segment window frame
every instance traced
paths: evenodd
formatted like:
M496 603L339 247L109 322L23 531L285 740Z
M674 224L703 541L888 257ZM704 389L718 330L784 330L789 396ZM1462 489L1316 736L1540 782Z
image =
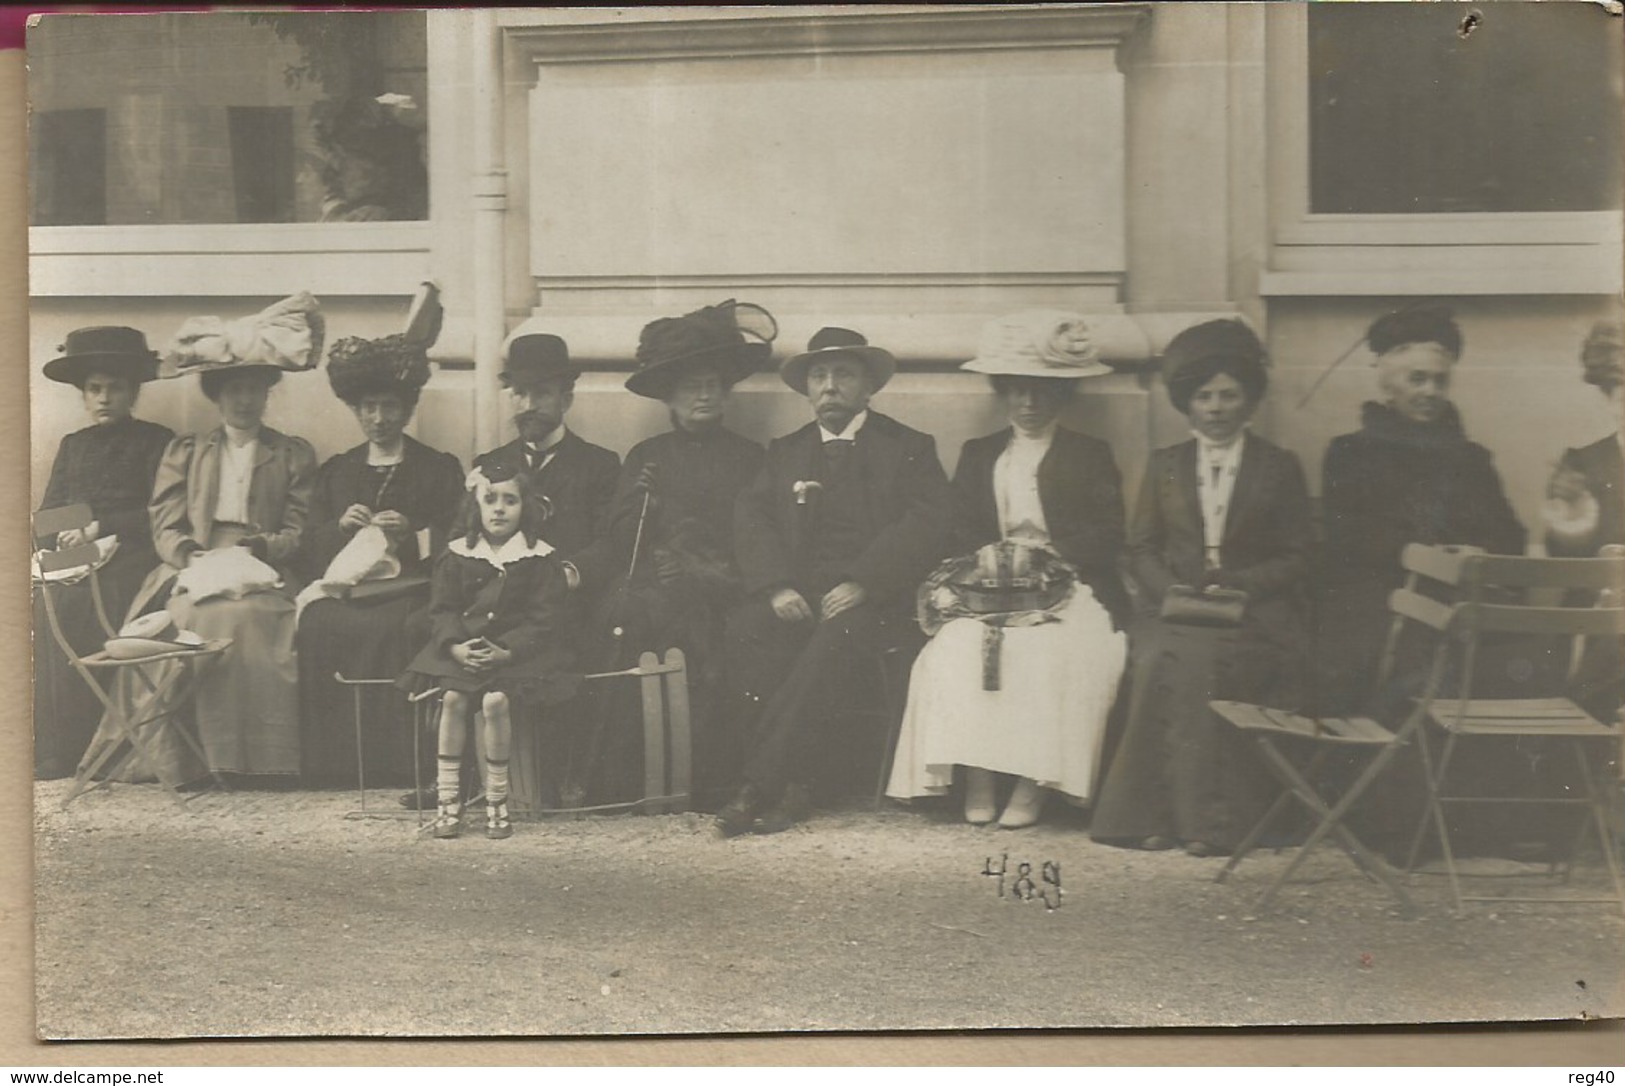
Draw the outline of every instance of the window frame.
M1618 294L1625 286L1625 211L1574 212L1365 214L1311 214L1308 4L1269 5L1266 24L1266 73L1270 148L1268 181L1271 211L1269 267L1261 274L1260 293L1266 296L1375 295Z
M444 89L437 87L436 74L446 63L425 11L427 99L420 104L429 117L424 150L430 177L428 210L425 219L364 222L225 223L28 226L29 295L36 298L162 297L187 295L221 297L266 297L268 284L294 284L319 296L356 297L410 295L418 283L433 278L433 251L437 220L453 197L436 193L435 150L455 135L444 131Z

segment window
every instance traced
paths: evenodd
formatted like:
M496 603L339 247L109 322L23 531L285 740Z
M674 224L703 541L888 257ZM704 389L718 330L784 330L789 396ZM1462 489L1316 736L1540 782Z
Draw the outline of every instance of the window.
M1349 214L1597 211L1620 207L1621 50L1613 27L1599 27L1590 5L1509 3L1470 8L1457 4L1393 4L1374 12L1361 5L1313 5L1308 13L1311 213Z
M30 32L28 43L33 126L32 223L37 226L393 221L426 219L428 206L426 155L426 19L423 12L49 16Z
M101 224L107 222L105 110L90 108L36 111L31 119L30 186L34 194L33 218L36 225Z
M1326 4L1265 4L1265 84L1271 248L1257 288L1265 296L1614 295L1625 287L1625 217L1620 212L1622 83L1617 20L1597 5L1544 3Z

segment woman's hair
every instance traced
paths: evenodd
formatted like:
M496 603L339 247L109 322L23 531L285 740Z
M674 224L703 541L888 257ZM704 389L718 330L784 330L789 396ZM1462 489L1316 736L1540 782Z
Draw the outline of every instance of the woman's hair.
M540 537L541 527L552 511L550 500L537 490L529 473L521 471L505 481L518 480L521 499L521 508L518 531L524 535L528 545L534 546ZM480 540L483 530L477 489L467 489L464 494L452 530L452 537L462 537L467 545L472 546Z
M1241 387L1250 404L1258 404L1262 399L1268 386L1268 372L1262 360L1235 356L1213 355L1193 361L1166 382L1168 396L1173 406L1182 414L1188 414L1192 400L1197 392L1216 376L1223 374L1232 377Z
M257 366L246 368L230 368L204 371L199 376L201 389L206 398L217 403L227 383L239 377L253 377L258 379L268 388L278 383L281 378L281 371L274 368Z
M1170 402L1182 414L1188 414L1191 400L1198 390L1219 374L1228 374L1240 384L1250 403L1255 404L1262 400L1268 384L1268 375L1263 344L1249 327L1238 319L1220 318L1187 328L1175 336L1164 349L1162 365L1164 382Z
M1052 390L1060 400L1065 401L1075 395L1081 383L1081 378L1058 378L1014 375L1008 374L991 374L988 379L995 394L1002 395L1028 384L1048 390Z
M1625 330L1619 321L1605 320L1596 323L1590 331L1582 347L1583 380L1607 393L1625 383L1625 367L1622 363L1622 356L1625 352Z
M1463 336L1449 309L1441 306L1426 306L1389 312L1380 317L1370 325L1365 337L1371 351L1379 356L1397 348L1414 343L1432 343L1438 345L1453 357L1459 359L1463 348Z

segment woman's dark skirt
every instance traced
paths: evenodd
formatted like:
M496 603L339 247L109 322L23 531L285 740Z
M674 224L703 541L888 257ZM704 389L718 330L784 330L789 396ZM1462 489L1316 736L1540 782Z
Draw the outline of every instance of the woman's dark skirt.
M413 709L395 680L413 659L427 634L427 623L409 620L426 606L430 589L426 582L409 591L375 600L321 600L309 605L301 617L297 638L299 660L302 768L304 779L315 784L353 784L357 781L356 692L360 691L361 733L368 785L403 785L413 781ZM335 672L351 679L384 679L387 683L355 687L338 684ZM433 758L433 740L423 744L428 757Z
M1129 722L1102 784L1091 825L1091 836L1104 843L1130 845L1155 836L1232 850L1264 813L1278 792L1251 742L1209 709L1209 700L1229 699L1295 709L1297 700L1285 654L1247 629L1218 629L1165 624L1154 618L1142 618L1135 633Z

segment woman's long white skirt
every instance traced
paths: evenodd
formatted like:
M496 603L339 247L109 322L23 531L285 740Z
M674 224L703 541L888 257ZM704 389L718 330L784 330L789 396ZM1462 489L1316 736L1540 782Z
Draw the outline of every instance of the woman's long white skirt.
M982 689L983 622L963 617L947 623L922 651L915 664L887 793L897 799L944 793L951 787L955 765L973 766L1032 779L1082 804L1094 796L1106 723L1125 666L1126 641L1088 587L1080 584L1059 613L1061 622L1003 629L999 691Z

